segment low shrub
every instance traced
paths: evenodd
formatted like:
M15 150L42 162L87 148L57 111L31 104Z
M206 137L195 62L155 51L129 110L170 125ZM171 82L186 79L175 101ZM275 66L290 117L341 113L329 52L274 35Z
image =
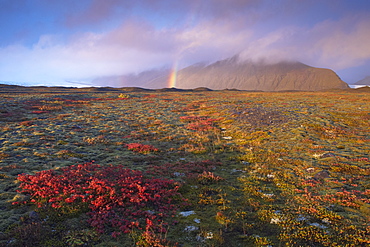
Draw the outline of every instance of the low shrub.
M36 205L40 208L53 208L61 212L86 212L90 218L88 221L98 232L103 233L107 228L113 231L112 235L117 236L122 233L127 233L135 228L140 230L145 229L146 222L155 222L150 227L155 228L157 222L163 222L163 219L174 215L182 198L178 191L179 184L171 180L145 177L142 172L128 169L121 165L113 166L102 166L92 163L86 163L86 164L74 165L57 170L48 170L39 172L34 175L20 174L17 179L21 182L19 192L29 194L31 197L29 202ZM13 204L18 204L23 202L16 202Z

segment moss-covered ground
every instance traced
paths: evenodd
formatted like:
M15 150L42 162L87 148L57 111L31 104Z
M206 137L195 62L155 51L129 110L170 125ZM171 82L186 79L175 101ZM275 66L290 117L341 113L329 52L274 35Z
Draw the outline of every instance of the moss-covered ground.
M40 93L34 92L26 94L13 93L1 94L0 103L0 246L288 246L370 246L370 142L370 93L352 90L327 92L252 92L230 91L180 92L132 92ZM141 171L149 176L174 180L180 184L179 192L188 202L179 206L176 215L169 222L165 231L149 233L139 229L114 237L108 229L100 234L88 222L86 213L77 211L58 213L58 209L43 207L39 208L31 203L14 205L13 202L28 201L29 195L17 192L21 183L17 178L24 173L33 175L46 170L55 170L92 161L102 166L123 165L129 169ZM129 148L133 142L149 146L141 151Z

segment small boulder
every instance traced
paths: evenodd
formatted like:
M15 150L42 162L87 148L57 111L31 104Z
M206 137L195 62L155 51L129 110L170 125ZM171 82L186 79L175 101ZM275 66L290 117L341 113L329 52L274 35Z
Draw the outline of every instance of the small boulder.
M314 175L314 179L319 180L321 180L329 177L330 176L330 172L326 170L322 170L324 171L321 171L317 173Z

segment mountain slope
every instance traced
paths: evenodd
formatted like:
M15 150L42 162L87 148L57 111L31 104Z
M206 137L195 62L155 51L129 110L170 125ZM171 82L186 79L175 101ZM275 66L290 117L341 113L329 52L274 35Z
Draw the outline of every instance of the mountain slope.
M353 84L354 85L365 85L370 86L370 76L365 77L364 79L360 80Z
M350 87L338 77L335 72L329 69L316 68L297 62L281 62L273 64L261 62L256 62L248 61L240 62L238 56L216 62L208 65L203 63L196 64L177 71L176 88L187 89L191 89L203 87L215 90L230 89L248 90L269 91L283 91L287 90L308 91L314 91L332 89L346 89ZM159 69L146 71L136 74L98 78L91 83L99 86L124 87L132 86L155 89L168 87L169 83L170 73L170 69Z
M207 66L201 65L188 67L178 72L176 87L181 88L187 88L206 87L212 89L219 90L228 88L230 89L251 90L274 91L292 90L315 91L329 89L345 89L349 86L344 82L331 70L311 67L307 65L297 62L281 62L274 64L269 64L261 62L257 63L249 61L239 62L236 56L232 58L216 62Z

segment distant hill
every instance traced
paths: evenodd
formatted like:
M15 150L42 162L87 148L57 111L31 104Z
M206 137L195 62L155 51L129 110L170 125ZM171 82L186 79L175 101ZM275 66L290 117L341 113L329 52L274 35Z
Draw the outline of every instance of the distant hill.
M200 63L182 69L177 72L176 88L183 89L208 88L213 90L234 89L239 90L262 91L313 91L335 89L346 89L350 87L339 78L335 72L329 69L325 69L312 67L299 62L288 62L270 63L246 61L240 62L238 56L208 64ZM140 73L113 77L105 77L94 80L92 84L104 86L123 87L134 86L154 89L168 87L168 83L170 72L167 68L160 70L151 70Z
M262 62L258 63L249 61L239 62L237 57L232 58L216 62L209 65L197 65L188 67L178 71L176 87L181 88L187 88L206 87L212 89L220 90L225 88L232 89L261 91L283 91L287 90L310 91L314 91L332 89L346 89L350 87L338 77L335 72L329 69L316 68L297 62L282 62L271 64Z
M341 80L335 72L329 69L317 68L298 62L283 62L273 63L246 61L240 61L237 55L234 57L209 64L199 63L177 71L176 83L175 86L177 90L184 89L194 89L195 91L216 90L225 90L272 91L314 91L336 89L348 89L349 87L346 83ZM91 84L98 87L82 88L84 89L72 88L54 87L53 90L60 91L70 90L77 91L117 91L118 87L122 91L156 89L162 89L164 92L169 87L170 69L165 69L150 70L139 73L119 76L101 77L92 81ZM13 85L0 85L0 91L24 91L26 88ZM52 88L46 87L28 87L27 90L46 91L50 91ZM364 79L356 83L356 85L370 85L370 75Z
M360 80L353 84L351 85L357 85L366 86L370 86L370 76L365 77L364 79Z

